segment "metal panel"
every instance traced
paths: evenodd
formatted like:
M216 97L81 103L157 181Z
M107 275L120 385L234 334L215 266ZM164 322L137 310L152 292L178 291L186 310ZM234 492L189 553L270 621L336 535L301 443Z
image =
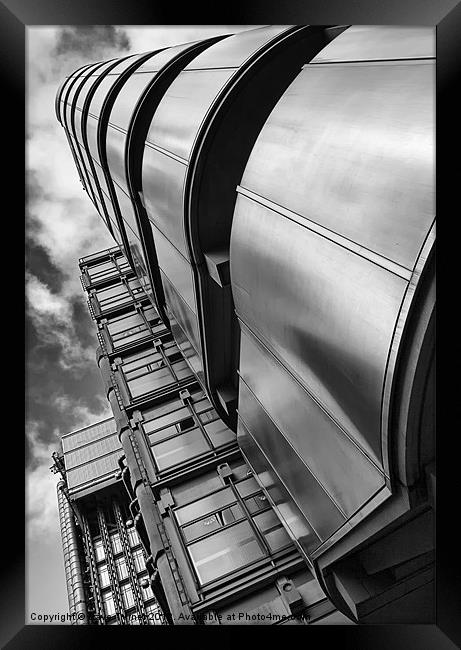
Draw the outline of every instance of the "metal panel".
M346 33L339 36L327 46L313 59L311 63L329 63L339 61L353 61L414 58L435 56L435 30L426 27L392 26L371 26L361 25L349 27Z
M303 70L277 105L259 136L242 180L242 186L354 242L411 270L434 216L434 66L429 62L405 64L308 66ZM337 38L348 36L349 30Z
M86 79L84 84L81 89L79 97L77 99L76 106L83 110L84 102L87 96L89 91L93 85L97 80L99 76L104 75L110 67L114 65L114 60L104 62L102 65L100 63L95 65L92 70L87 70L85 75Z
M322 406L377 463L381 463L380 413L385 367L394 325L407 283L401 278L292 221L244 197L239 195L234 218L231 247L231 273L236 310L239 316L296 375L301 382Z
M190 264L178 251L161 232L161 231L151 224L156 247L159 266L163 272L169 279L179 294L187 304L194 314L196 310L196 306L192 275Z
M155 77L155 72L146 72L142 73L138 70L130 76L121 89L116 98L109 116L109 122L126 131L127 131L137 102L147 86Z
M272 107L304 61L321 47L326 39L323 29L271 27L243 32L218 42L193 59L167 89L151 121L144 150L142 182L145 208L151 221L190 262L199 303L192 308L199 318L207 386L215 406L227 423L235 428L236 422L232 393L237 385L232 353L237 344L233 339L231 294L213 284L203 262L204 247L222 249L227 248L235 196L235 187L239 180L253 141ZM217 399L224 390L229 399Z
M305 465L304 480L307 492L304 496L304 502L297 502L303 511L314 497L314 483L318 484L317 492L325 496L315 500L323 504L319 509L319 516L328 510L325 499L327 495L344 519L348 518L381 488L385 482L383 474L354 443L326 414L318 405L270 354L242 331L241 348L241 374L239 406L239 413L244 420L251 418L247 423L250 431L258 441L264 436L263 451L269 444L273 453L277 453L277 461L273 464L288 482L291 472L291 464L297 455ZM273 423L270 435L262 417L255 419L262 406ZM261 405L258 409L253 399L249 401L245 383ZM326 522L330 522L330 517L325 515ZM317 531L315 521L310 521Z
M116 432L116 426L114 418L112 418L96 423L88 427L74 431L61 437L61 442L64 453L66 453L84 444L87 444L97 440L102 437L109 435Z
M107 130L105 146L106 144L106 153L109 172L112 180L123 188L128 191L127 179L125 172L125 150L127 134L117 129L112 128L109 123Z
M280 519L293 538L298 541L305 550L308 556L320 543L320 539L295 503L292 496L281 482L277 472L267 456L263 454L261 449L240 418L238 425L238 440L239 446L256 475L260 483L266 491ZM265 424L272 424L267 418Z
M217 94L225 86L235 70L231 70L205 70L183 71L173 82L164 96L155 114L148 132L147 140L152 143L186 160L188 159L198 130L204 117ZM221 44L218 43L204 52L212 51Z
M182 202L184 181L187 169L185 165L164 154L146 146L144 151L142 177L144 202L148 216L183 255L187 256L183 223L184 219Z
M191 62L185 69L228 68L240 67L249 57L271 40L290 29L290 26L266 26L239 32L224 39L203 53Z
M102 79L98 79L98 84L93 96L92 97L88 108L88 112L96 117L99 117L101 113L103 105L108 94L113 86L118 80L118 75L108 74Z
M194 41L166 48L162 50L146 61L138 68L138 72L142 73L147 72L157 72L165 66L175 57L195 45L207 41Z
M384 388L393 384L395 348L401 340L410 300L422 272L416 266L434 219L434 65L430 58L433 30L411 30L403 48L397 48L398 31L391 28L359 28L346 30L324 50L324 62L305 66L271 113L254 147L241 182L233 220L230 256L232 291L242 330L240 366L239 440L263 472L260 457L263 453L313 528L338 539L374 509L363 510L373 496L390 487L389 444L394 444L386 414L390 404L382 399ZM340 528L321 496L330 498L347 523ZM340 57L363 61L329 64L334 52ZM379 34L371 52L365 45L372 32ZM312 479L317 483L317 489L306 488ZM368 57L382 60L364 63Z

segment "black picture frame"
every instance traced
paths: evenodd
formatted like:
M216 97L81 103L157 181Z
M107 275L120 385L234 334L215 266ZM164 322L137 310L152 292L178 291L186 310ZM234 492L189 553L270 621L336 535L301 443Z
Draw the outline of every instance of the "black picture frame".
M323 626L304 628L287 627L241 626L215 627L137 628L24 625L25 578L24 521L24 485L20 475L25 441L15 425L15 408L4 400L5 415L3 460L4 519L3 534L5 549L2 554L0 642L8 649L31 648L79 648L100 643L180 643L184 634L184 644L202 646L206 643L218 643L220 648L250 642L255 633L255 643L302 643L351 648L423 650L427 649L448 650L460 644L458 564L456 466L458 458L453 443L458 436L460 401L456 374L451 375L459 352L459 325L454 312L459 274L456 268L458 241L456 230L460 183L456 127L461 115L460 106L454 100L461 59L461 4L456 0L310 0L234 2L227 5L191 3L185 6L151 0L95 0L89 5L72 0L4 0L0 3L1 59L4 118L2 131L8 174L4 188L4 242L10 247L10 224L18 224L19 238L24 236L20 214L20 198L23 193L22 172L25 167L24 151L19 136L25 124L25 36L27 27L42 25L74 25L97 24L112 25L243 24L396 24L435 26L437 34L437 212L445 217L439 238L437 271L439 302L437 322L437 380L438 416L437 464L439 468L437 525L436 620L435 625L399 625ZM6 299L5 309L12 309L12 292ZM8 466L14 470L10 479L5 472ZM14 264L8 267L11 275L18 266ZM21 393L16 381L12 392ZM7 210L5 206L8 197L13 198Z

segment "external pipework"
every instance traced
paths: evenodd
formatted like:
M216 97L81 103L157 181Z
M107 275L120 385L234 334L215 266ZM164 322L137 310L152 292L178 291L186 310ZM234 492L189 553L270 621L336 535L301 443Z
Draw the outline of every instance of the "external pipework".
M64 563L70 614L75 614L72 624L87 624L87 611L82 568L78 545L78 538L76 526L71 507L64 493L66 485L64 480L60 480L57 485L58 507L64 557Z
M193 624L188 607L181 600L175 580L167 556L161 533L162 524L148 479L136 442L133 438L127 415L121 408L114 390L109 390L108 398L117 424L118 437L122 446L129 472L132 489L136 497L140 512L134 518L136 528L144 527L149 541L149 552L153 559L154 575L152 587L157 600L168 622L174 624Z

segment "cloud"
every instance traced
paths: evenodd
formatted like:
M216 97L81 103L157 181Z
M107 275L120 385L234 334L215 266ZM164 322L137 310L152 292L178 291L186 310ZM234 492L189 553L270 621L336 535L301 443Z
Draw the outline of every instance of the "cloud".
M50 468L53 463L52 458L52 453L60 449L60 439L62 435L72 430L76 430L112 416L108 402L101 397L98 401L99 408L91 409L79 400L62 393L53 399L56 410L66 414L68 426L67 430L53 429L50 441L44 442L40 432L46 424L40 421L30 420L26 426L26 437L29 448L30 464L26 471L26 502L27 532L29 539L37 539L52 534L59 534L59 529L56 490L56 484L59 477L51 473Z
M58 346L60 350L59 365L65 370L83 370L90 363L94 363L94 346L83 346L76 333L75 323L73 317L72 301L65 294L65 288L62 294L52 293L49 287L29 272L26 276L26 293L28 304L28 314L35 329L41 346Z
M116 26L108 25L110 26L91 26L77 27L73 26L65 27L58 31L54 53L57 57L69 54L76 57L80 55L87 60L97 59L101 55L106 55L108 50L114 49L118 54L124 51L128 53L130 46L130 41L124 29Z
M56 397L54 401L55 407L60 411L71 416L73 424L71 430L76 430L90 425L98 421L113 416L108 402L103 396L98 396L97 402L100 408L95 410L90 408L80 400L65 394L61 394ZM69 432L63 431L62 434Z
M96 330L85 310L85 296L79 280L78 258L113 245L113 241L95 208L82 188L66 136L55 115L55 95L66 76L83 65L197 40L220 33L230 33L246 27L219 26L139 27L95 26L39 27L27 28L27 141L26 145L28 192L26 233L29 241L26 281L29 342L28 357L28 415L27 436L29 465L26 474L27 510L29 555L32 559L29 574L33 583L28 585L30 606L37 610L52 598L41 589L46 564L52 574L63 558L53 561L52 542L58 550L59 531L56 492L56 477L50 473L51 453L57 448L60 435L111 416L102 385L98 394L98 372L95 362Z
M146 52L157 49L174 46L216 36L222 34L230 34L251 29L255 29L253 25L249 26L237 25L197 26L189 25L183 26L179 25L155 26L130 26L123 28L130 43L130 50L134 53Z
M35 538L59 531L56 490L57 478L51 473L49 468L52 464L51 454L56 450L58 442L57 437L55 442L44 443L39 437L41 423L36 421L30 421L26 429L26 436L35 462L26 472L26 512L28 524L27 531L29 538Z

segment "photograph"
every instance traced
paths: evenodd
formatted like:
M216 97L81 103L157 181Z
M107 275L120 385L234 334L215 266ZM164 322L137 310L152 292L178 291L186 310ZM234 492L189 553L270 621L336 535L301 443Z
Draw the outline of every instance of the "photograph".
M27 24L25 31L25 593L24 628L10 647L53 647L44 641L48 632L79 638L83 627L124 626L193 627L212 628L215 641L230 628L316 626L316 640L333 627L351 640L355 630L427 630L426 644L406 644L408 649L457 647L449 640L430 646L430 630L437 631L435 369L436 64L439 49L435 24L393 24L178 24ZM344 648L399 648L405 646L344 642Z

